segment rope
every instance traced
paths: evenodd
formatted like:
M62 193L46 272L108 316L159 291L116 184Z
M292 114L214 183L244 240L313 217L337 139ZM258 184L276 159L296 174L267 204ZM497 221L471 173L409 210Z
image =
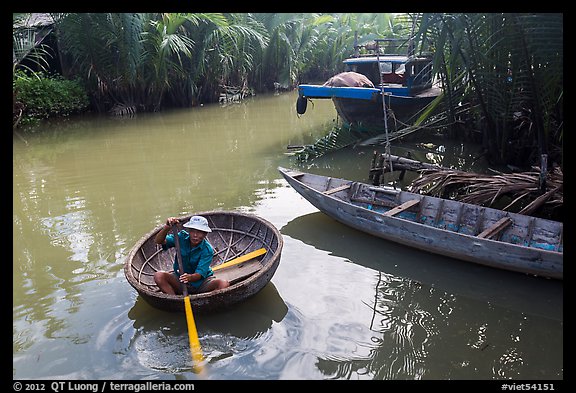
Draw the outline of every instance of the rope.
M380 81L380 85L382 98L382 103L384 118L385 133L386 141L385 148L385 152L388 156L388 160L390 165L390 172L393 172L392 162L390 158L391 154L390 149L390 143L388 130L387 111L386 107L385 98L384 83L382 75L382 71L380 67L379 46L379 41L380 40L376 39L376 50L378 69ZM395 189L395 180L393 183Z

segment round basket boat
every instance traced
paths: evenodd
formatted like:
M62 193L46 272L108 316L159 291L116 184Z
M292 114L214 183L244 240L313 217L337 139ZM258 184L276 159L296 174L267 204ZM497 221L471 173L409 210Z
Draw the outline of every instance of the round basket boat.
M230 287L205 293L189 295L194 312L206 312L232 305L246 299L260 291L271 279L279 265L283 242L282 236L276 227L264 219L251 214L222 211L195 213L206 218L212 231L206 237L215 250L211 268L263 248L267 251L263 254L239 264L214 271L215 277L228 279ZM160 270L172 271L175 254L175 247L164 251L161 246L156 244L154 238L164 225L160 225L140 239L131 250L124 264L124 272L127 280L150 305L163 310L172 311L184 311L183 295L170 295L160 291L153 278L155 272ZM191 216L179 217L178 232Z

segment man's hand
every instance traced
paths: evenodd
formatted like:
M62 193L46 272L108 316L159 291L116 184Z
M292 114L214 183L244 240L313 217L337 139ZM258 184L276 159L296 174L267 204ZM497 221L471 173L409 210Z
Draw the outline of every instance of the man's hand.
M172 227L174 224L178 224L179 221L178 218L174 217L169 217L166 222L166 224L168 227Z
M198 273L188 274L190 273L185 273L181 275L180 276L179 278L182 283L188 283L196 281L199 279L199 275Z

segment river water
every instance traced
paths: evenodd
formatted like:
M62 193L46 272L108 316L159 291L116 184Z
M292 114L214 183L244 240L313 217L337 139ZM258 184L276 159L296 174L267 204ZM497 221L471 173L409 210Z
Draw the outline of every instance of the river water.
M13 138L13 379L216 380L319 380L330 379L425 380L563 380L563 283L479 266L414 250L363 234L336 222L319 212L289 187L276 170L279 165L366 182L374 147L350 147L301 164L289 154L288 145L310 144L330 130L336 116L331 101L317 100L301 118L295 112L296 92L254 97L236 105L212 105L123 119L89 116L44 124L38 132L22 132ZM257 214L278 227L285 241L280 264L270 283L257 295L232 309L195 317L205 362L203 375L192 372L185 316L150 307L125 280L122 265L134 242L168 217L209 210L235 210ZM439 139L431 140L448 160L472 167L473 149ZM394 143L395 153L423 151L414 143ZM443 156L427 154L431 160Z

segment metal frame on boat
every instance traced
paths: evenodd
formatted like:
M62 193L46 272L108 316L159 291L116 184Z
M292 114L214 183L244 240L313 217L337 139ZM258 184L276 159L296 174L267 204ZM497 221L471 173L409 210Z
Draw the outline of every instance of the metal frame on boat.
M305 113L307 99L332 99L337 112L341 119L349 125L384 128L384 111L382 99L384 95L388 118L392 116L399 120L406 120L441 94L441 89L433 85L432 64L432 57L428 55L396 54L380 55L378 42L391 39L377 39L375 47L377 55L362 56L357 54L343 61L345 72L351 72L364 75L371 81L374 87L358 86L333 86L326 83L322 85L300 84L298 89L299 95L297 103L297 110L299 114Z

